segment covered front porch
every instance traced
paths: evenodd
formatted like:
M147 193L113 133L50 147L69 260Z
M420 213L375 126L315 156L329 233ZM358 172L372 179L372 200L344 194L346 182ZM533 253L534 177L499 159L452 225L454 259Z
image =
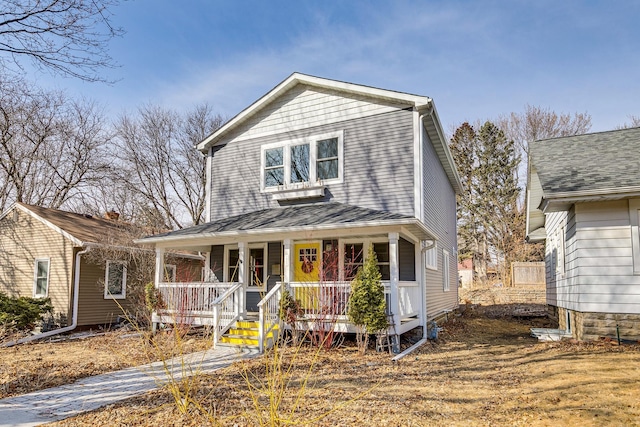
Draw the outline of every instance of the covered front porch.
M347 310L351 289L351 281L367 256L367 250L371 245L376 253L385 291L389 328L388 333L397 344L400 335L417 327L426 325L426 304L423 248L434 238L415 218L402 217L384 221L359 221L346 225L320 223L301 227L271 227L261 232L242 230L208 233L204 229L176 232L156 237L156 272L155 283L160 303L152 318L153 323L178 323L212 326L215 344L232 335L251 335L244 323L255 322L255 341L243 339L244 344L253 343L262 350L271 345L280 331L287 326L280 317L280 301L285 290L297 301L301 309L295 325L310 329L329 329L336 332L355 332L355 326L348 321ZM165 250L195 250L204 255L205 264L200 281L179 282L166 281L164 260Z

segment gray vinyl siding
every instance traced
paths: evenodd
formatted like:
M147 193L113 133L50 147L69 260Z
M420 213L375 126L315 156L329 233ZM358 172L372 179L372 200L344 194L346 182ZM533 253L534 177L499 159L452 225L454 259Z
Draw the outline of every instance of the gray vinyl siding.
M568 212L554 212L546 215L545 228L547 235L545 247L545 268L547 295L547 304L566 308L575 309L578 295L577 274L575 267L575 249L576 235L575 210L573 206ZM564 273L559 273L556 268L560 262L559 247L564 240Z
M575 303L576 310L583 312L620 313L640 314L640 275L634 274L629 204L628 200L576 204L576 261L578 293Z
M423 140L422 154L423 158L423 215L422 220L436 235L438 239L437 246L438 270L426 269L426 283L427 315L429 319L441 314L445 310L449 310L458 306L457 244L456 209L455 192L440 162L436 152L425 130L421 129ZM450 291L443 291L443 249L449 253L449 275Z
M399 274L399 281L416 281L415 266L415 248L414 244L402 238L399 239L398 250Z
M72 307L70 303L71 299L74 249L72 242L59 233L17 208L17 221L14 221L13 210L0 221L0 292L4 292L11 296L20 296L33 297L35 263L36 259L49 259L49 272L48 293L56 314L70 319Z
M413 143L413 112L404 110L396 110L391 112L283 133L266 137L233 141L212 151L211 172L211 190L210 217L211 221L258 210L281 206L278 202L272 200L271 194L260 193L260 147L264 144L280 142L338 131L344 131L344 174L342 183L327 185L326 194L322 200L308 200L304 202L325 201L334 201L357 206L414 216Z
M282 242L268 242L268 262L267 266L268 270L267 272L268 276L267 285L268 290L271 290L275 286L276 282L283 281L283 269L281 252L282 246ZM277 275L271 274L273 270L273 265L280 265L280 270L281 274Z

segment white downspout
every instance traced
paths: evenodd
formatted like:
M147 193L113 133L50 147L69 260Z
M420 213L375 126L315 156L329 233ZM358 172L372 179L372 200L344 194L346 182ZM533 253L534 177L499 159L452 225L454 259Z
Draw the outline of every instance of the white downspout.
M427 240L422 242L421 255L422 261L421 272L423 287L422 285L421 294L423 309L423 317L422 321L423 335L419 341L399 354L392 358L392 361L398 361L418 348L428 341L427 336L427 327L426 290L426 270L425 253L436 245L436 240L431 240L429 244Z
M78 317L79 295L80 267L80 257L90 251L91 247L86 247L86 248L76 253L75 262L74 280L73 301L73 305L72 324L66 327L57 329L39 334L27 337L14 341L2 344L2 347L11 347L15 345L33 341L45 338L70 331L76 329Z

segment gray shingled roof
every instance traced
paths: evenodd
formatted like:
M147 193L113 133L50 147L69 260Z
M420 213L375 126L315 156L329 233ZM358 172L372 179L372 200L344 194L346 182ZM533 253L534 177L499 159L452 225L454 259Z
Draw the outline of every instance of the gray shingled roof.
M529 148L531 161L536 170L545 194L614 189L640 186L640 128L626 129L542 140L531 143Z
M335 202L321 203L289 206L262 210L236 216L167 233L149 236L150 239L169 237L173 238L195 236L203 234L229 233L238 232L282 229L284 231L294 228L298 228L318 226L341 226L360 225L364 223L403 221L417 220L410 216L347 205Z

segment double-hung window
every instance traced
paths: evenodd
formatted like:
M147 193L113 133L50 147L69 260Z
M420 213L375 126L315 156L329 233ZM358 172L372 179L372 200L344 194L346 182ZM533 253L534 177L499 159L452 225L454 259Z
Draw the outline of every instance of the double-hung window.
M104 298L122 299L126 298L126 280L127 270L124 262L107 261L105 276L105 281Z
M49 267L50 263L49 259L35 259L34 284L34 292L33 290L34 297L47 297L48 293L49 273Z
M443 250L443 263L442 267L443 283L443 291L450 291L450 255L448 251Z
M342 182L343 158L343 131L300 139L264 145L261 151L261 189L268 192L317 186L325 183Z

